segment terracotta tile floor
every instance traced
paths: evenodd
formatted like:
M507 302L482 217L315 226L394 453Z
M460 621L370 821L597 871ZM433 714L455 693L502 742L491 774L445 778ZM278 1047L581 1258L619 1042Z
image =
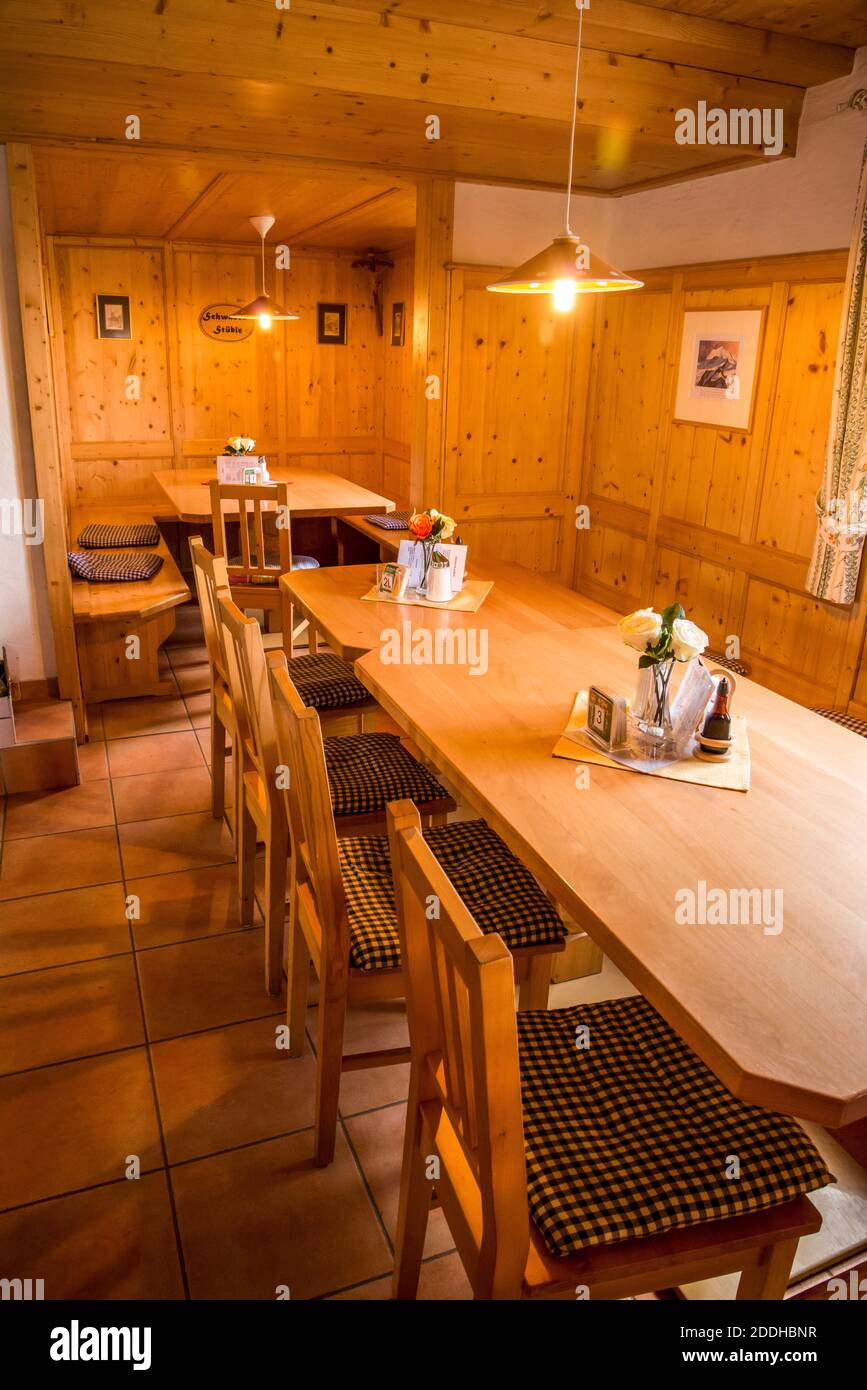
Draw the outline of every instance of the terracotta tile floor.
M0 1245L7 1266L44 1277L47 1298L274 1298L277 1285L288 1285L293 1297L388 1298L407 1068L382 1069L347 1076L335 1163L319 1170L311 1159L316 1058L309 1043L303 1059L292 1060L274 1044L285 1004L264 994L262 928L240 929L228 829L210 816L206 662L200 633L183 613L175 643L166 648L178 693L161 700L116 702L92 709L91 741L84 750L82 787L8 799L0 862L0 1131L5 1137L0 1176ZM430 1298L470 1296L458 1259L443 1223L433 1229L420 1293ZM389 1003L350 1016L351 1045L371 1047L406 1034L402 1010ZM309 1009L309 1037L315 1036L316 1006Z
M48 1299L273 1299L278 1286L288 1285L292 1298L389 1299L408 1067L349 1072L343 1079L335 1163L320 1170L311 1161L317 1007L310 1002L305 1057L294 1061L275 1045L284 1002L264 994L262 926L239 927L230 836L209 810L205 656L195 610L185 609L167 656L178 693L161 700L118 702L91 710L91 740L82 757L82 787L0 802L0 1084L0 1245L5 1273L44 1278ZM832 1248L867 1217L867 1173L835 1146L828 1158L840 1181L820 1196L827 1225L799 1250L799 1270L831 1263ZM465 1300L471 1293L441 1212L432 1214L418 1297ZM399 1045L407 1041L403 1008L392 1002L349 1011L346 1043L355 1051ZM608 961L600 975L553 988L552 1003L562 1005L633 992ZM714 1296L704 1284L689 1291L691 1297Z

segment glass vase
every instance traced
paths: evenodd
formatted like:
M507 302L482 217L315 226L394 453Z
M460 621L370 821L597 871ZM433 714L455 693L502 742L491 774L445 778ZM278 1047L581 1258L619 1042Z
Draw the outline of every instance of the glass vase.
M425 539L416 541L416 545L422 548L423 561L422 578L417 587L416 592L421 595L426 595L428 574L430 567L435 544L433 540Z
M675 664L674 657L639 669L639 674L633 713L635 740L646 757L654 758L669 757L676 755L676 746L673 734L669 689Z

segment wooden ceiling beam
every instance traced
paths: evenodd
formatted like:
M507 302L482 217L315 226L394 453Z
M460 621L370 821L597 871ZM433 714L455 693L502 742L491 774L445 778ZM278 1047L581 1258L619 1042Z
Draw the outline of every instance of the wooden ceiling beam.
M852 48L711 17L648 7L650 0L598 0L584 14L583 43L587 49L649 59L808 87L849 73L854 65ZM392 17L445 24L575 45L578 18L574 0L475 0L470 4L465 0L292 0L297 12L325 14L330 10L366 10L382 15L386 25Z
M118 6L115 0L93 0L70 16L67 0L43 0L35 11L30 0L0 0L4 47L18 66L23 55L64 60L63 83L87 105L99 94L81 80L82 65L107 59L126 69L129 101L134 104L141 71L165 70L175 81L211 75L233 85L242 79L261 84L264 106L270 84L292 84L306 89L394 101L422 101L435 114L444 106L559 121L569 118L575 57L571 44L394 16L384 25L375 11L331 8L324 14L305 13L296 6L280 13L260 0L246 5L243 25L233 6L215 6L211 0L187 0L182 13L169 4L160 15L143 6ZM710 106L782 107L788 116L799 111L803 87L668 62L589 49L583 60L579 122L673 137L673 111L703 100Z
M58 135L86 145L89 140L135 160L149 150L166 157L189 157L201 149L217 155L219 173L230 169L230 156L243 156L248 167L265 167L264 155L285 166L285 156L302 150L310 168L364 165L393 174L437 175L526 186L561 187L565 176L567 123L439 106L443 138L431 143L413 133L422 129L428 103L390 101L198 75L172 76L139 68L131 96L128 71L106 63L78 63L75 70L90 93L87 103L64 85L65 63L58 59L9 64L0 52L0 137L58 142ZM746 147L676 145L672 137L579 124L576 142L576 190L616 193L639 183L765 161L760 151ZM141 141L125 140L124 119L132 112L141 118Z
M194 199L184 211L162 234L165 240L179 239L190 224L199 215L215 204L226 192L232 183L233 175L226 172L218 172L199 195Z

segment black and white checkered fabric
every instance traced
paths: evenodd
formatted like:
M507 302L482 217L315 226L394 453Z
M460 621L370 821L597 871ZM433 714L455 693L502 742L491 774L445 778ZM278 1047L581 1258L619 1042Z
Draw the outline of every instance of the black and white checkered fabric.
M397 735L382 733L364 733L324 739L325 759L334 816L378 814L392 801L408 798L417 804L447 801L450 796L425 767L405 749Z
M74 577L92 582L133 582L151 579L163 566L163 556L153 553L114 551L101 553L72 551L68 553L68 562Z
M863 737L867 738L867 721L852 716L843 711L820 707L814 707L813 711L819 715Z
M562 943L567 927L530 873L483 820L454 823L424 831L424 838L483 932L499 932L508 948ZM338 841L350 931L350 960L353 967L366 971L400 967L400 945L394 905L394 892L387 837L347 837Z
M354 705L370 699L370 694L355 675L350 665L332 653L316 653L294 658L289 665L290 678L304 704L319 710L325 710Z
M532 1215L551 1253L565 1255L589 1246L636 1238L771 1207L835 1181L814 1147L793 1119L738 1101L641 996L549 1011L531 1011L517 1014L529 1204ZM587 1027L586 1048L577 1046L577 1028Z
M395 531L408 529L409 512L398 511L386 514L373 514L365 516L366 521L386 531Z
M703 662L708 666L719 666L729 670L738 675L749 677L750 673L750 667L745 663L711 651L705 651L702 657Z
M159 530L155 523L141 522L139 523L91 523L86 526L77 538L77 545L84 549L102 549L132 547L144 547L158 545L160 537Z

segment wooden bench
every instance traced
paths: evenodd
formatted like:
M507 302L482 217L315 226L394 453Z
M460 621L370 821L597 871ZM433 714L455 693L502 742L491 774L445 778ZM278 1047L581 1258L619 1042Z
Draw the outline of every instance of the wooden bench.
M332 518L332 533L336 542L338 555L337 564L341 565L371 558L369 546L353 547L345 529L348 528L375 543L378 548L378 558L381 562L396 558L401 540L413 539L408 529L398 531L382 529L362 516L341 516Z
M162 567L152 580L139 582L95 583L73 579L72 587L74 620L83 693L88 702L97 703L113 699L174 693L174 683L159 676L159 649L175 628L175 608L190 599L190 591L163 537L155 549L164 558ZM143 508L136 511L125 505L121 511L112 507L74 509L70 521L70 549L76 548L77 536L92 522L154 522L153 512Z

